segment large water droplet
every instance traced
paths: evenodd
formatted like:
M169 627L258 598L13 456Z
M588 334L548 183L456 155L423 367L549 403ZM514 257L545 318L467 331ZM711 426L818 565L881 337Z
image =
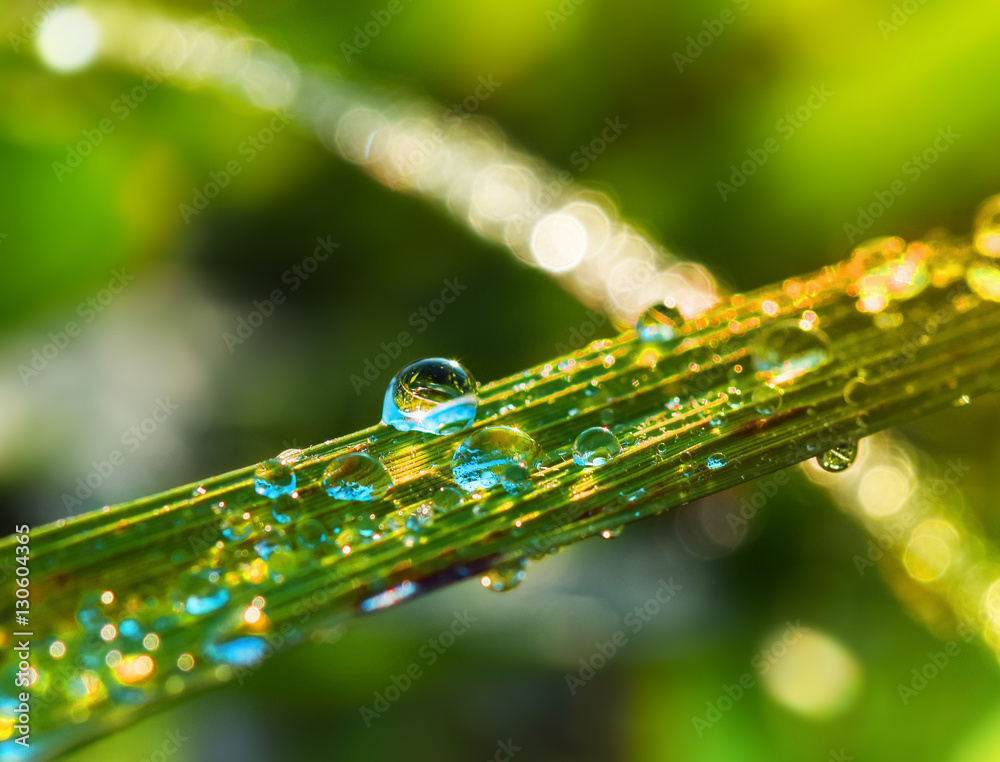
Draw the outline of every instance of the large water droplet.
M845 470L851 466L856 460L858 453L858 447L856 443L852 442L846 442L837 445L819 455L816 460L819 466L825 470L832 473L837 473Z
M287 494L283 494L276 498L273 503L271 512L274 520L280 524L288 524L296 520L301 516L302 510L302 500Z
M476 416L478 401L475 380L462 365L452 360L432 358L413 363L403 368L391 381L387 389L383 405L382 422L403 431L415 430L438 435L455 433L469 427Z
M864 378L857 376L848 381L845 385L843 392L843 397L848 404L859 406L866 404L872 397L872 389L867 383Z
M644 342L653 342L664 343L672 341L677 335L684 322L684 317L676 307L662 303L651 306L644 311L637 320L636 329L639 339Z
M759 376L765 379L773 385L791 382L802 375L821 366L830 360L829 339L823 332L816 328L804 329L795 321L783 321L763 330L754 343L752 357L753 365Z
M288 494L295 490L296 482L296 476L291 466L276 458L263 461L256 468L254 474L254 488L257 493L270 498L275 498L281 495Z
M513 484L514 471L507 472L513 466L528 472L537 466L540 456L540 449L531 437L517 429L509 427L488 427L472 435L462 443L456 451L452 461L452 470L455 483L467 492L485 491L501 483Z
M171 593L175 611L185 610L190 614L196 616L202 616L217 610L223 606L229 601L230 595L228 589L223 586L219 570L202 570L185 574Z
M336 499L354 501L371 501L382 497L392 485L392 479L379 461L365 453L350 453L335 458L326 469L322 478L322 486L328 494Z
M481 576L480 581L483 587L496 592L506 592L518 586L526 576L526 561L517 558L517 560L501 563Z
M593 427L585 430L576 437L573 446L573 461L580 466L599 466L622 454L622 448L616 436L609 429L601 427Z
M720 469L727 465L727 459L723 453L715 453L706 459L706 466L710 469L715 470Z
M224 517L221 524L221 532L224 537L231 541L238 542L248 538L254 533L254 527L251 514L245 511L235 510Z

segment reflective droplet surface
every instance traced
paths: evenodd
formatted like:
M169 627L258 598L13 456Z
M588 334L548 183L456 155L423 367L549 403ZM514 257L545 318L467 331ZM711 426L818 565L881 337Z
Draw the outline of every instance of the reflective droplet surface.
M802 375L823 365L830 360L829 338L817 328L803 329L797 321L784 321L764 329L754 342L752 360L755 369L759 376L772 385L789 383Z
M622 454L622 448L616 436L609 429L602 427L594 427L585 430L576 437L573 446L573 460L579 466L590 467L599 466Z
M322 479L322 485L327 494L336 499L354 501L371 501L382 497L392 485L392 480L380 461L364 453L350 453L335 458L325 470Z
M216 643L209 643L204 646L204 652L207 658L214 663L240 667L250 667L262 662L266 656L269 646L262 638L255 636L242 636Z
M430 358L413 363L403 368L390 382L383 403L382 422L402 431L419 431L439 435L455 433L469 427L476 416L478 401L475 380L462 365L452 360L437 358Z
M821 453L816 459L819 466L828 472L835 473L841 472L847 469L856 461L858 453L858 447L856 443L852 442L845 442Z
M464 501L464 496L461 491L452 487L441 487L435 495L432 501L434 511L438 513L446 513L456 509L462 505Z
M759 414L766 416L774 415L781 408L783 401L783 391L779 388L765 385L754 390L750 396L751 403Z
M497 592L506 592L518 586L526 578L526 560L515 560L500 564L482 575L480 582L484 588Z
M275 498L281 495L294 492L296 484L296 477L292 467L275 458L263 461L256 468L254 474L254 488L257 493L270 498Z
M452 460L452 473L456 484L467 492L487 490L505 481L509 484L513 482L514 471L507 472L513 466L523 469L525 477L536 467L540 458L540 449L531 437L517 429L509 427L489 427L474 434L459 446Z
M858 376L846 382L843 392L844 399L849 404L857 406L863 405L871 399L871 389L865 380Z
M727 465L728 459L721 453L714 453L706 459L706 466L710 469L715 470L720 469Z
M171 594L175 611L185 610L190 614L196 616L202 616L217 610L223 606L229 601L230 595L228 589L222 585L220 573L215 570L202 570L185 574Z
M636 332L641 341L649 343L666 343L674 340L684 322L684 317L676 307L661 303L648 307L639 317L636 324Z
M277 497L272 504L271 511L273 517L276 522L280 524L288 524L296 520L300 517L302 509L302 501L290 495L284 494Z
M307 548L312 548L318 546L326 540L326 531L322 524L315 520L311 519L302 522L295 528L295 538L300 545Z

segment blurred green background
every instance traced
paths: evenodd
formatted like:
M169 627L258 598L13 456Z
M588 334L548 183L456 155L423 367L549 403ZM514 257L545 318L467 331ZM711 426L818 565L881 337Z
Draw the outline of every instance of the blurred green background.
M7 1L0 17L0 262L0 501L5 521L40 523L164 489L376 423L387 374L357 392L351 381L452 278L468 289L405 350L397 365L426 356L454 356L485 382L550 358L590 316L554 283L419 200L392 194L297 130L286 131L188 225L177 211L268 119L238 100L206 91L159 86L71 173L59 179L51 167L139 81L135 74L98 65L70 75L54 74L10 40L41 5ZM691 539L682 511L631 527L615 543L587 542L531 567L526 583L509 595L490 595L471 582L373 617L270 661L247 682L202 696L73 753L73 761L149 759L176 728L186 738L174 760L503 760L501 742L513 741L516 760L914 760L972 762L1000 759L1000 674L986 650L969 644L905 706L897 689L943 645L910 617L877 574L859 575L852 560L868 539L813 488L794 479L756 517L746 543L726 552ZM627 218L680 255L706 263L732 290L748 289L832 263L852 249L843 225L898 179L907 189L867 232L915 237L938 225L965 233L978 203L1000 189L1000 6L989 0L961 2L731 2L414 0L349 63L340 50L385 2L223 0L156 5L182 17L200 15L247 29L306 64L323 65L349 78L399 87L451 106L473 92L480 76L502 83L480 109L523 147L613 196ZM825 633L856 663L860 680L831 717L803 717L757 684L700 737L692 721L736 682L790 619ZM961 457L974 468L964 487L969 511L998 537L996 402L988 398L910 426L904 435L941 459ZM662 577L684 587L587 685L572 695L564 679L656 591ZM341 247L232 353L223 336L327 235ZM135 279L27 384L19 370L122 268ZM178 406L78 507L63 499L165 398ZM358 710L415 661L425 673L368 729ZM743 187L723 201L716 185L770 137L782 145ZM617 116L629 129L581 173L572 154ZM419 650L465 610L478 621L434 665ZM778 120L806 103L814 86L833 95L786 139ZM960 137L916 178L906 162L932 145L941 128ZM734 20L689 63L676 59L728 9ZM729 508L755 488L713 499Z

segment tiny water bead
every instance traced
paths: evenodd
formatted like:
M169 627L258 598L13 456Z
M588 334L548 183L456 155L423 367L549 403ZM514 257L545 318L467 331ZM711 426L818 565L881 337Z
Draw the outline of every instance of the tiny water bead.
M364 453L350 453L335 458L325 470L322 479L322 485L327 494L337 499L352 501L373 501L383 496L394 483L380 461Z
M282 495L291 493L295 490L296 478L293 468L277 458L262 461L256 468L254 474L254 489L259 494L271 498L276 498Z
M803 329L797 321L790 320L781 322L764 329L753 345L752 358L753 365L758 375L770 384L781 384L793 381L802 375L823 365L830 360L830 342L828 337L817 328Z
M530 475L530 470L536 467L540 458L540 448L531 437L515 428L507 427L488 427L472 435L459 446L452 459L452 471L455 482L460 488L470 493L487 490L499 484L516 488L521 486L522 478Z
M639 317L636 324L636 331L639 338L642 342L653 343L664 343L672 341L677 335L684 322L684 317L676 307L662 302L648 307Z
M590 467L602 465L622 454L622 447L614 433L603 427L593 427L585 430L576 437L573 446L573 460L579 466Z
M727 465L728 461L724 454L720 453L715 453L706 459L706 465L709 469L716 470L720 469Z
M820 454L817 458L818 465L825 470L832 473L838 473L847 469L856 461L858 453L858 447L856 442L846 442L839 444Z
M441 487L432 500L433 508L436 513L446 513L456 509L462 505L464 501L464 496L462 492L452 487Z
M499 564L482 575L480 582L484 588L497 592L504 592L509 591L518 586L525 579L527 562L523 558Z
M418 431L439 435L451 434L468 428L476 417L478 403L476 382L468 371L456 361L439 358L430 358L407 365L390 381L383 403L382 422L401 431Z
M302 510L302 502L296 494L284 494L277 497L273 502L271 508L271 512L275 521L280 524L288 524L296 520L301 516Z
M175 612L183 610L194 616L203 616L219 609L229 601L230 595L229 591L222 583L220 572L216 570L200 570L185 574L171 595Z

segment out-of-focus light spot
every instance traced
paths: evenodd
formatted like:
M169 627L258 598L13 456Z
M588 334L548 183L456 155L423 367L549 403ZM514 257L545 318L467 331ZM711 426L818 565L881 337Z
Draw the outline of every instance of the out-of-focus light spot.
M988 626L995 631L1000 631L1000 579L997 579L988 589L984 597L984 609L988 622Z
M57 9L47 16L39 28L36 40L36 47L38 55L49 68L61 72L69 72L81 69L89 65L97 55L100 45L100 28L95 18L86 9L70 6Z
M913 531L904 553L903 562L909 574L915 579L922 582L928 582L939 578L945 574L952 562L953 549L960 539L958 533L950 522L938 520L927 520L918 525Z
M101 593L101 602L106 605L112 603L115 597L113 591L108 590Z
M56 659L62 658L66 652L66 645L61 641L57 640L50 645L49 652L52 657Z
M558 212L541 219L535 227L532 237L532 250L537 261L545 269L551 272L564 272L577 266L587 253L588 235L582 224L573 216L565 212Z
M109 668L114 669L118 667L122 660L122 653L116 649L108 652L105 656L105 663Z
M263 609L266 603L266 599L262 596L255 596L252 601L252 605L259 609Z
M912 488L911 475L901 468L881 465L872 468L865 474L858 489L858 499L864 511L873 516L880 517L890 515L899 510L909 497Z
M336 128L335 141L336 147L346 160L360 164L368 163L377 159L384 149L388 131L388 122L381 114L370 109L360 107L351 110L340 118Z
M117 677L123 683L128 685L142 683L151 676L154 670L154 663L151 657L144 655L138 656L130 656L123 658L116 670Z
M117 630L115 626L109 623L103 626L100 631L100 637L105 641L112 641L117 635Z
M487 167L479 174L473 187L470 212L470 222L477 227L487 221L505 222L532 212L539 190L537 178L525 168L514 164L500 164Z
M186 672L192 669L195 664L195 660L192 654L188 653L182 653L177 660L177 665L179 669Z
M243 618L247 624L255 624L261 619L261 609L255 606L250 606L244 611Z
M767 666L761 675L764 688L773 699L788 709L803 716L820 719L837 715L847 709L855 698L861 679L861 669L856 659L845 647L831 637L815 630L802 632L788 644L788 638L777 641L767 649ZM779 647L787 644L783 650Z
M766 314L770 316L777 314L778 310L778 305L774 301L770 300L766 300L761 303L761 310Z
M183 691L184 687L184 679L177 675L172 675L165 681L165 688L168 694L175 695Z
M160 646L160 641L158 637L155 633L148 633L143 640L143 645L147 650L152 651L156 650Z
M974 227L974 242L976 247L982 254L992 257L1000 257L1000 195L996 195L984 202L978 211Z

